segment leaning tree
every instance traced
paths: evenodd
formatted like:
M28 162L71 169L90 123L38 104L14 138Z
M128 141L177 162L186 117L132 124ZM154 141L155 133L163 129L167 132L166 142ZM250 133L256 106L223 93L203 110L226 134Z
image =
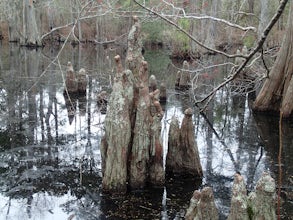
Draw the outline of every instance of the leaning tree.
M288 19L286 32L279 52L276 60L271 70L268 78L266 79L262 88L254 103L254 110L258 111L279 112L284 116L282 117L288 117L292 115L293 105L292 99L293 95L293 81L292 77L293 71L293 1L291 1L289 14Z

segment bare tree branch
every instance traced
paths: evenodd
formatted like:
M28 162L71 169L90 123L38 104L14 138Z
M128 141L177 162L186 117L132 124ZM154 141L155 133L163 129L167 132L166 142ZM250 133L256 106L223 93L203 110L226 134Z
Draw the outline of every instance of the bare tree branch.
M269 78L269 70L264 59L264 52L262 48L261 52L261 56L263 64L266 70L266 77Z
M233 72L233 68L232 67L231 73L225 81L224 81L215 88L204 98L199 101L196 102L196 104L204 102L211 99L209 98L215 94L216 92L227 84L232 81L237 77L252 58L263 46L264 43L269 33L278 20L282 14L288 1L289 0L281 0L277 11L263 32L260 39L252 50L249 55L245 56L241 55L240 57L241 57L245 58L245 59L241 65L236 69L234 73ZM144 6L135 0L134 1L135 3L141 7L161 18L165 21L172 25L185 34L192 40L202 47L208 50L225 56L229 58L239 57L238 55L230 55L226 53L209 47L203 44L196 39L185 30L179 26L175 23L164 16Z
M56 27L50 30L50 31L46 33L41 36L41 40L42 40L46 37L54 32L67 27L74 25L77 22L75 21L73 22L71 22L62 26ZM91 19L98 17L103 16L111 12L113 10L111 9L108 10L101 14L90 15L88 16L83 16L79 15L78 20L80 21L84 20ZM85 9L91 2L89 2L89 3L85 5L82 9L83 12Z
M256 28L254 27L243 27L237 24L229 22L229 21L222 19L211 16L205 15L203 16L187 15L184 9L179 7L175 7L171 2L166 2L168 1L163 0L164 3L179 11L179 13L182 12L183 16L178 15L178 16L175 17L184 18L200 20L204 20L206 19L215 21L226 24L227 25L231 27L241 29L239 30L246 31L251 30L255 32L256 32ZM170 17L173 15L163 15L166 17Z
M246 31L250 30L256 32L256 28L254 27L243 27L237 24L233 23L230 22L223 19L218 18L206 15L204 16L196 16L190 15L186 15L182 18L188 18L200 20L208 19L211 20L223 23L231 27L241 29L239 30Z
M236 71L232 74L224 81L215 88L204 98L196 103L200 103L204 102L209 99L209 97L213 96L214 94L215 93L224 86L235 79L241 72L247 64L252 58L262 47L269 33L282 14L288 1L289 0L282 0L275 15L273 17L267 26L263 31L261 39L258 41L256 46L245 59L243 63L238 67Z
M70 35L74 35L74 30L78 22L81 15L84 10L90 3L88 3L81 9L80 13L77 18L73 24L73 26L67 36L64 43L56 56L51 62L51 63L47 65L47 66L44 70L40 75L38 80L27 90L27 92L31 90L39 81L46 73L50 66L51 65L57 61L59 66L60 67L59 57L64 48L66 44L69 39ZM61 74L63 74L62 71L62 69L59 70L61 70ZM64 81L63 81L64 83L66 82Z
M140 3L135 0L134 1L135 3L141 7L159 17L168 23L172 25L182 32L182 33L186 34L189 38L195 42L200 46L207 50L212 52L215 53L223 55L228 58L232 58L239 57L247 58L247 56L236 54L231 55L219 50L217 50L206 45L202 43L190 34L184 29L169 19L165 17L165 16L158 13L151 9L146 7Z

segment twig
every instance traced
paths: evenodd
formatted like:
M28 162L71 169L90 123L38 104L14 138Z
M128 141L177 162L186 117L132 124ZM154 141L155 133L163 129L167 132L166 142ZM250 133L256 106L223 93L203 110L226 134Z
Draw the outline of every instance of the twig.
M262 47L269 33L282 14L288 1L289 0L281 0L277 11L267 26L264 30L261 36L262 36L257 43L257 44L248 56L240 55L231 55L226 53L209 47L203 44L196 39L185 30L164 16L144 6L135 0L134 1L135 3L141 7L161 18L165 21L172 25L185 34L192 40L200 46L208 50L225 56L229 58L240 57L241 57L245 58L244 62L236 69L236 71L209 93L206 97L196 103L206 102L205 101L207 100L216 92L227 84L235 79L241 72L247 64L252 58Z
M182 8L174 6L175 5L170 2L166 2L168 1L163 0L164 3L170 6L174 9L178 10L178 11L183 13L183 16L178 16L178 15L175 17L184 18L195 19L200 20L204 20L206 19L215 21L223 23L231 27L237 28L244 31L252 30L252 31L256 32L256 28L254 27L243 27L237 24L229 22L229 21L222 19L211 16L206 15L202 16L188 15L187 16L185 10ZM166 14L165 16L167 16ZM170 16L172 16L171 14Z
M215 129L213 125L208 118L206 114L202 111L200 111L200 115L203 117L207 124L215 135L216 137L224 147L226 152L227 152L234 166L236 172L238 171L237 168L237 163L234 158L233 155L232 151L231 150L227 145L224 140L223 140ZM195 105L196 107L200 107L196 104Z
M72 33L73 35L74 30L81 15L81 14L83 11L90 3L89 3L87 4L81 9L80 14L79 14L77 19L75 21L72 28L71 27L71 31L68 33L67 37L64 42L61 48L56 56L51 62L44 70L40 75L39 78L39 80L35 80L37 81L27 90L27 92L31 90L39 81L45 74L49 68L51 64L52 65L57 59L59 64L59 57L71 35Z
M239 29L243 31L247 31L252 30L250 31L256 32L256 28L254 27L243 27L237 24L233 23L230 22L223 19L218 18L211 16L206 15L204 16L184 15L186 16L177 16L180 18L196 19L199 20L208 20L206 19L216 21L227 25L231 27Z
M122 38L128 34L126 33L123 34L119 36L115 39L107 41L100 41L94 40L95 43L100 44L106 44L115 43L118 39Z
M73 22L71 22L67 24L57 27L53 28L48 32L44 34L41 36L41 40L42 40L46 37L54 32L67 27L74 25L77 22L75 21ZM111 10L109 10L101 14L98 14L90 16L82 16L84 17L79 16L78 19L80 21L94 18L106 15L106 14L111 12ZM83 10L84 10L86 6L87 6L92 2L89 2L89 3L85 5L82 9L80 13L80 15Z
M264 56L263 47L261 51L261 56L263 64L266 70L266 78L269 78L269 70L264 59Z
M216 92L227 84L235 79L241 72L250 60L262 47L269 33L282 14L288 1L289 0L282 0L280 3L279 7L276 14L273 17L268 25L264 30L261 38L257 43L256 47L252 50L250 54L246 57L244 62L240 65L234 73L223 82L220 84L213 90L204 98L196 103L199 103L204 102L209 99L209 97L213 95Z
M228 58L233 58L238 57L247 58L247 56L237 54L233 54L231 55L219 50L217 50L206 45L202 43L198 40L195 38L184 29L169 19L162 15L158 13L151 9L144 6L136 0L133 1L141 7L159 17L168 23L172 25L178 29L180 31L188 36L189 38L200 46L209 51L219 54L223 55Z

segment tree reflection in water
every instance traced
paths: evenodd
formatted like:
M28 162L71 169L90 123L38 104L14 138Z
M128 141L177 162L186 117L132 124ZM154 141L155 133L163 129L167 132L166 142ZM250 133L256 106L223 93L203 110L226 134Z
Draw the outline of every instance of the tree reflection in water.
M154 189L150 188L140 191L135 191L123 196L111 196L101 193L101 166L99 146L103 132L103 121L105 116L99 112L95 98L98 93L105 90L110 93L109 80L112 76L112 68L107 57L114 57L110 50L99 48L66 48L60 57L61 71L58 65L50 64L57 52L53 50L38 51L15 47L8 48L2 45L0 81L0 109L1 113L0 126L0 219L49 219L53 217L57 219L116 219L120 218L165 219L183 218L193 191L207 185L213 187L216 203L220 211L221 219L225 219L229 211L231 185L232 187L234 172L240 172L246 180L249 190L253 189L262 172L267 169L273 177L278 178L277 158L278 154L278 118L254 116L249 109L246 96L231 96L227 89L223 89L207 107L202 116L198 111L193 117L204 177L202 182L188 179L168 179L164 188ZM157 73L156 78L160 81L166 80L165 74L171 75L166 82L168 90L168 101L164 107L165 113L162 123L162 135L165 153L167 149L167 139L170 119L175 114L182 120L184 110L192 105L193 99L188 95L178 94L173 90L176 70L172 69L171 61L163 54L159 65L164 64L165 70ZM286 195L284 199L284 215L292 216L292 169L292 122L284 122L283 141L284 145L282 195ZM69 97L63 94L64 87L63 76L68 61L71 61L75 69L86 67L88 78L87 94L83 96ZM198 80L206 85L215 83L218 78L203 78ZM207 88L197 87L196 94L204 93ZM154 53L146 53L146 60L151 59ZM156 67L151 65L151 73L156 73Z

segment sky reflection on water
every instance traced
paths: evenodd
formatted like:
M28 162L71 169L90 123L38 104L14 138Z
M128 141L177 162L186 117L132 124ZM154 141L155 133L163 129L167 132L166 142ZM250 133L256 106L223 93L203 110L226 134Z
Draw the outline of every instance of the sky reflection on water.
M232 96L226 89L218 93L205 112L205 116L212 127L208 126L206 119L200 115L196 108L193 118L196 130L195 134L199 150L204 176L201 183L181 180L167 182L163 189L147 189L141 192L133 192L125 197L109 198L101 192L101 167L99 146L103 132L104 115L99 112L96 102L96 94L102 90L110 90L108 84L113 68L106 57L111 55L109 51L94 48L72 49L68 48L60 59L62 71L55 65L49 66L48 71L43 77L38 78L56 52L25 51L23 49L3 47L1 56L0 91L1 118L0 125L1 140L0 165L0 219L76 219L111 219L123 218L128 215L149 219L179 219L183 217L193 191L207 185L213 187L216 202L223 220L228 215L230 202L230 193L235 172L239 171L247 182L248 190L252 190L263 171L268 171L276 180L277 176L276 163L278 133L277 126L270 122L270 133L264 129L268 118L255 120L255 115L249 110L247 97ZM164 56L165 68L170 77L166 78L162 72L156 77L162 82L165 78L168 89L168 101L165 107L165 113L162 123L162 139L164 146L164 157L166 156L169 125L170 119L174 114L182 121L184 109L193 106L191 98L176 94L173 88L175 70L170 72L170 61ZM68 60L72 61L76 69L87 66L89 83L86 97L74 99L76 110L69 119L68 109L63 91L62 75ZM292 172L292 162L288 159L292 155L292 136L284 135L287 153L284 157L284 185L289 185ZM292 131L292 123L286 126L287 132ZM26 59L20 58L26 55ZM155 67L151 71L156 72Z

